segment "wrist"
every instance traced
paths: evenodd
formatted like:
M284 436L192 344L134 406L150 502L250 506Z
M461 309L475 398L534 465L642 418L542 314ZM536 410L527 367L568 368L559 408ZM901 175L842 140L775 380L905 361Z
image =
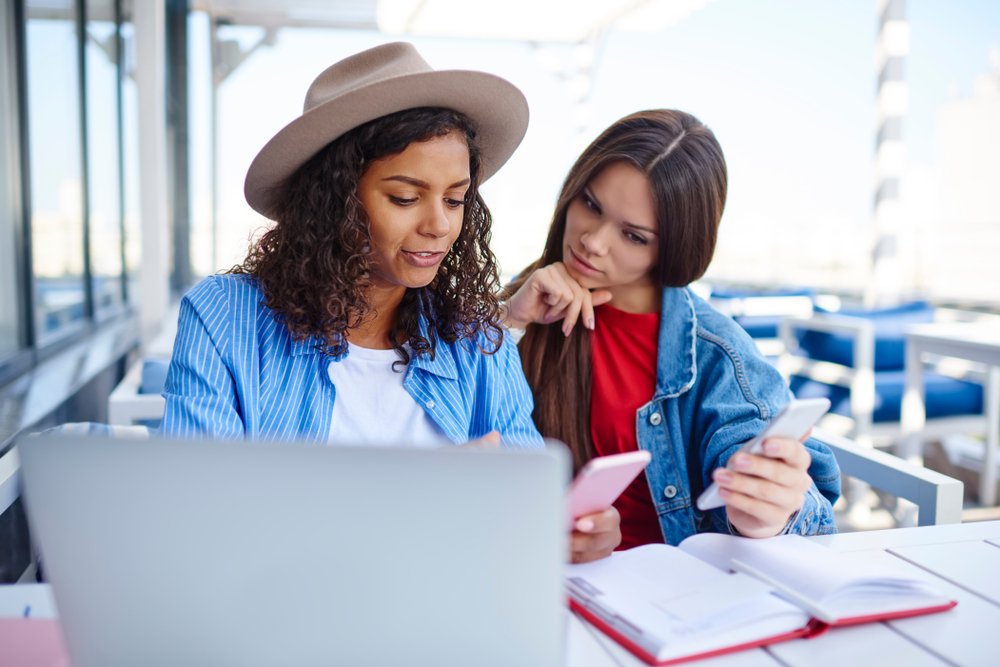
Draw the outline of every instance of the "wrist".
M511 303L509 301L500 303L500 318L502 323L509 329L524 329L527 324L525 321L520 320L512 314Z
M799 514L798 510L792 512L786 521L782 524L766 525L740 526L738 520L735 524L727 514L727 526L731 534L751 538L766 538L784 534L788 534L793 527Z

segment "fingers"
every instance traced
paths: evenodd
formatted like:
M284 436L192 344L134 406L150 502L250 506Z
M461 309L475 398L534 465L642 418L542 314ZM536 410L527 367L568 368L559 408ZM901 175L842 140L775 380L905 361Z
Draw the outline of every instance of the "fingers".
M581 517L575 522L573 531L570 536L570 561L574 563L588 562L609 556L621 542L620 521L620 515L613 506L605 510Z
M798 441L785 438L772 438L765 442L763 456L737 452L725 467L713 472L713 479L720 487L720 495L725 502L730 521L745 535L758 536L773 535L783 526L791 514L801 508L805 494L812 483L807 471L811 460L808 450Z
M592 331L595 326L595 308L611 300L612 296L611 292L607 290L598 290L591 292L587 290L583 290L583 298L581 304L581 312L584 326Z
M566 337L571 333L584 307L584 301L589 308L589 291L583 288L567 271L560 261L545 268L552 270L551 280L553 285L558 285L558 303L550 303L550 307L545 316L546 321L553 322L561 318L563 322L561 329ZM587 325L589 320L585 319L583 324ZM590 318L592 319L592 307Z
M800 506L808 486L800 483L797 479L791 484L787 486L769 479L738 473L724 469L719 469L713 474L713 479L720 487L720 495L730 506L729 497L740 497L753 500L755 506L760 502L782 510L786 516ZM735 506L750 512L746 506L748 502L739 502Z
M776 535L780 532L793 512L800 508L802 501L801 497L795 508L790 510L781 505L776 505L752 496L724 490L720 490L720 494L726 502L726 508L730 521L742 535L749 537L768 537Z
M499 448L501 441L500 435L498 431L494 430L475 440L470 441L460 446L487 449L494 449Z
M804 446L802 442L787 438L770 438L764 442L763 451L764 455L769 458L783 460L796 468L807 469L811 463L811 456L808 450Z
M606 290L599 290L593 293L579 284L569 273L562 262L557 262L535 271L521 288L509 300L506 318L508 325L522 325L529 322L548 324L562 320L561 330L567 337L580 320L586 328L593 330L595 323L594 308L611 300L611 293Z

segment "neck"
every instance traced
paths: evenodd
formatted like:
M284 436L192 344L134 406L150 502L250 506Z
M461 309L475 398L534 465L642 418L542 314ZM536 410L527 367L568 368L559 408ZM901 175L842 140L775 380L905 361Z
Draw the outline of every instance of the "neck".
M406 290L402 287L395 286L388 288L372 286L366 295L371 311L357 327L352 328L347 331L348 340L353 344L370 349L391 349L394 345L389 332L398 320L400 305Z
M613 294L609 304L622 311L633 313L651 313L660 311L662 303L662 289L655 285L638 285L633 284L608 289Z

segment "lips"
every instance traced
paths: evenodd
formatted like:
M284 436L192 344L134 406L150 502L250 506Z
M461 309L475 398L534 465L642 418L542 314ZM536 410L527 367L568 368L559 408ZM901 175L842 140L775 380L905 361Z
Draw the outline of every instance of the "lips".
M421 268L425 268L435 266L441 261L445 254L443 251L411 251L403 250L402 254L406 261L412 265Z
M602 272L594 266L585 260L571 248L568 249L571 257L571 265L581 272L588 274L598 274Z

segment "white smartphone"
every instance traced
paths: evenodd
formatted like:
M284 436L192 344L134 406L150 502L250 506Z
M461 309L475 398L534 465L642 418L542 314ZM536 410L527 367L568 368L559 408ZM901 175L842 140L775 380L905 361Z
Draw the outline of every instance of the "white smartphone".
M761 453L764 440L777 437L801 440L817 422L830 409L830 401L825 398L815 398L813 399L793 399L774 417L760 433L742 446L739 451L754 454ZM721 507L724 503L718 493L718 485L713 482L698 498L696 502L698 508L703 511Z
M608 508L638 475L651 460L650 452L643 450L593 458L582 467L571 484L567 494L568 520L570 529L577 518Z

